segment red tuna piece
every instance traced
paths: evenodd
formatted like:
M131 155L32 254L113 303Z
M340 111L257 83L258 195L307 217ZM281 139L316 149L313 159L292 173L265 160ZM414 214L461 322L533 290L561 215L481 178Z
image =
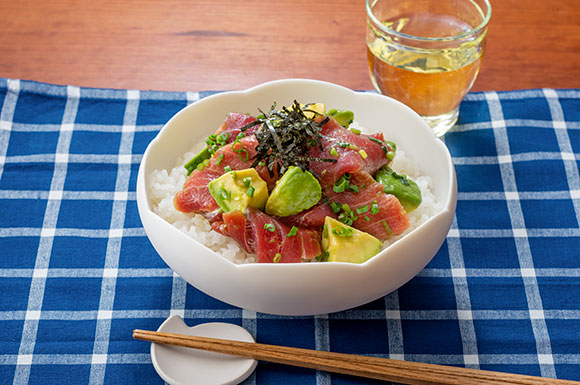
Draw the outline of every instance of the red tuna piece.
M177 193L174 199L174 204L177 210L188 213L188 212L205 213L212 211L218 208L217 204L211 195L208 188L208 183L212 180L217 178L225 173L224 167L229 166L232 170L249 169L253 161L252 157L256 154L255 148L258 142L254 136L249 136L241 139L238 143L233 144L229 144L219 149L202 170L196 169L190 174L181 191ZM265 165L254 167L261 178L265 180L268 185L269 189L273 188L277 179L277 173L271 178Z
M373 179L370 175L364 172L351 174L350 184L358 186L359 192L346 191L339 193L335 193L331 186L325 189L326 196L332 201L343 204L347 204L357 217L352 226L362 231L369 233L382 240L394 235L399 235L409 227L410 223L407 213L397 198L393 195L384 193L384 187ZM366 206L367 211L362 213ZM357 209L362 212L357 213Z
M245 126L256 121L257 119L250 115L243 113L239 113L233 112L229 113L225 120L215 134L217 135L227 131L228 137L225 143L232 143L241 132L241 129ZM258 124L245 130L244 133L247 136L253 135L260 125Z
M297 263L305 259L313 259L322 253L320 245L320 231L298 228L295 235L288 237L291 228L278 220L253 208L249 208L245 215L239 211L234 211L223 214L223 224L212 226L215 230L234 239L243 247L246 252L256 254L260 263L271 262L280 254L278 262L285 263Z
M338 124L333 118L331 118L322 128L321 133L323 136L322 140L323 148L322 152L318 147L312 147L309 152L310 157L337 159L335 163L314 161L310 163L312 170L320 177L321 185L326 186L330 186L345 173L353 173L364 172L374 175L379 168L389 163L384 150L383 145L388 151L392 150L384 141L382 133L370 135L360 134L356 134Z
M254 157L257 153L255 149L258 144L257 139L252 135L241 139L236 143L229 144L219 149L211 159L209 163L202 171L219 173L220 176L225 172L224 168L228 166L233 170L238 170L250 168L254 160ZM273 188L278 178L276 173L271 177L266 166L257 165L255 168L259 175L267 184L269 189Z
M251 234L250 224L246 220L246 216L240 211L233 211L231 212L223 213L222 218L223 222L214 222L212 225L212 229L226 236L230 236L232 238L247 252L252 254L255 253L255 246L254 239L247 235Z
M222 175L214 171L212 172L200 170L194 170L185 183L183 189L176 194L174 198L174 205L177 210L185 213L194 212L200 213L213 211L219 208L215 200L211 195L208 188L208 182Z
M293 225L301 227L314 227L319 228L323 226L326 216L337 218L337 214L334 213L329 205L325 203L321 200L318 204L311 208L303 211L297 214L285 217L279 219L286 224L291 226Z

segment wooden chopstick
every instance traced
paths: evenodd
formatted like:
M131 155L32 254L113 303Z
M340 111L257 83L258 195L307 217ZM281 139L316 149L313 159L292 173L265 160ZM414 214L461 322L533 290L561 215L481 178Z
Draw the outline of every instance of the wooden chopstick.
M331 352L247 342L142 330L136 329L133 333L134 339L215 352L242 357L356 376L415 385L440 384L467 385L472 384L488 384L503 385L580 384L580 382L480 370L405 361Z

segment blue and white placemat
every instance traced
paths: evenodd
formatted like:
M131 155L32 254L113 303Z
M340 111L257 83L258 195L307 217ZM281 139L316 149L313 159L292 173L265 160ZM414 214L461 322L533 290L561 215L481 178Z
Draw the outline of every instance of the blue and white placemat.
M462 102L459 124L443 138L454 158L458 177L459 197L456 216L446 241L431 263L414 280L384 298L349 311L312 317L284 317L267 315L232 307L200 293L173 273L156 253L143 232L136 207L135 182L142 153L161 127L179 109L214 92L186 93L93 89L0 79L0 384L34 384L154 384L163 383L151 364L148 343L131 339L132 329L156 329L169 314L181 314L189 325L218 320L239 324L248 329L259 342L567 379L580 379L580 90L538 90L472 93ZM245 384L355 384L376 382L262 362Z

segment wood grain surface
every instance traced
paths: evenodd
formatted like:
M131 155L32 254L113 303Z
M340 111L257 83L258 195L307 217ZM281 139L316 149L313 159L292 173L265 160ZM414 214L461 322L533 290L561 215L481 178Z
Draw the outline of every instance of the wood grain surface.
M132 334L134 339L147 341L220 353L259 360L362 377L413 385L566 385L580 385L580 382L498 372L397 360L374 357L265 344L161 332L135 329Z
M310 78L330 81L355 89L371 89L365 54L365 9L363 0L314 1L300 0L169 0L165 1L75 0L0 0L0 76L79 86L184 91L244 89L262 82L282 78ZM580 6L577 0L492 0L493 15L489 30L487 50L482 70L472 90L506 90L536 88L580 88Z

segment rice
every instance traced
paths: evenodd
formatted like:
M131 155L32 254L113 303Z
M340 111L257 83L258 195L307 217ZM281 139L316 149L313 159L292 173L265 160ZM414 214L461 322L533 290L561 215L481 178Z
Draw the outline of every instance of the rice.
M391 237L383 242L383 249L406 235L437 213L442 210L442 204L438 202L432 191L432 181L430 177L422 175L419 165L407 156L402 149L397 148L396 156L389 165L396 173L406 175L412 179L417 184L421 191L422 201L419 207L408 214L410 225L408 229L398 236Z
M165 170L154 170L150 177L150 182L148 187L151 204L155 213L178 229L225 258L237 264L257 262L256 256L245 252L236 241L214 231L206 218L199 214L185 214L175 209L173 202L174 196L183 186L187 178L187 170L182 166L196 154L189 151L177 160L174 168L169 171ZM416 182L422 193L422 202L420 206L409 214L410 226L403 234L385 240L382 247L385 248L412 231L442 209L441 205L431 191L433 185L430 177L421 175L421 171L419 165L407 156L399 147L396 155L390 166L397 173L407 175Z

